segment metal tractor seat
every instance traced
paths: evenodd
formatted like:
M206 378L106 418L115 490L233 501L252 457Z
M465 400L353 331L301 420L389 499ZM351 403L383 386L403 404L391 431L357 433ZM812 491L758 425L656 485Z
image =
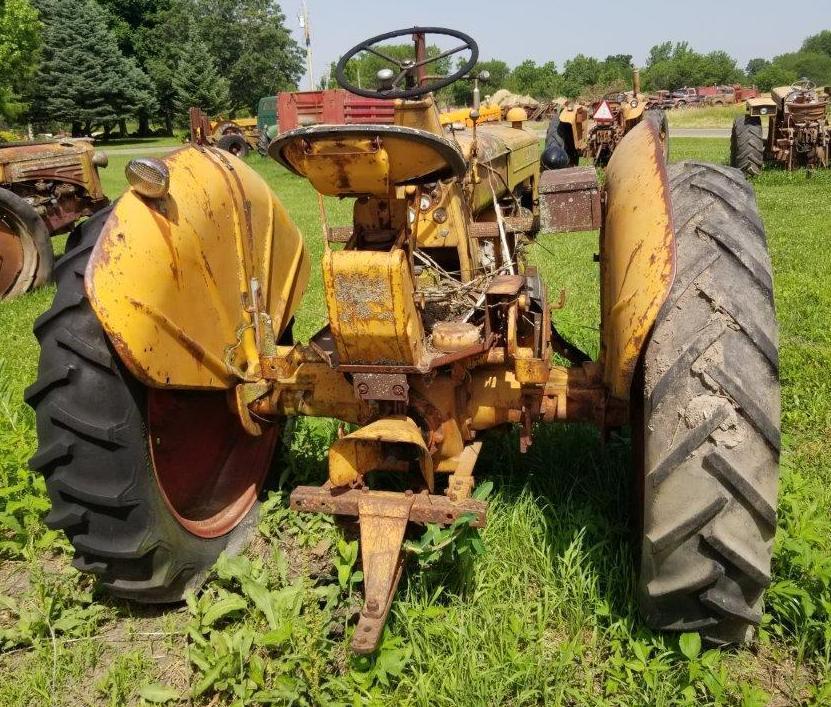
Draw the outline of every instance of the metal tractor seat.
M294 173L307 178L320 194L335 196L387 196L392 188L399 185L426 183L465 175L467 165L459 146L455 142L425 130L394 125L319 125L294 129L276 137L269 146L269 155Z

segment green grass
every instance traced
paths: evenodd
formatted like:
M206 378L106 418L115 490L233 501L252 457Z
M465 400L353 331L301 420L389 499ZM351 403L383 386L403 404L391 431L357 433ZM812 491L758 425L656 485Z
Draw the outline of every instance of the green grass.
M263 511L258 538L243 560L223 562L188 608L150 610L115 602L97 593L89 580L68 569L69 550L64 539L43 529L44 483L24 470L35 445L32 414L21 402L22 389L34 379L38 349L30 332L34 318L50 304L52 287L0 305L0 411L9 424L0 429L0 699L0 705L125 704L147 698L202 690L195 704L252 704L256 699L285 704L539 705L543 704L696 705L830 704L831 700L831 449L831 288L827 285L831 267L831 171L791 174L771 168L754 181L772 255L780 333L783 398L783 461L774 575L758 644L743 650L704 650L691 638L652 633L639 621L634 604L635 579L626 498L630 475L628 438L615 435L603 444L594 430L581 426L540 426L529 454L519 455L514 433L489 436L477 468L477 478L494 483L482 555L467 535L450 544L456 558L414 557L400 586L381 653L374 659L352 659L346 649L357 602L354 541L323 516L302 517L287 511L284 495L274 495ZM597 233L542 235L530 251L546 277L553 297L564 288L567 302L556 318L563 332L593 354L598 349ZM326 420L301 422L280 461L288 470L288 486L325 478L325 451L337 428ZM268 180L304 233L314 259L323 252L316 202L310 186L254 155L249 162ZM726 162L727 146L724 140L672 139L671 158ZM306 339L324 319L321 279L316 267L295 330ZM122 190L124 158L114 158L103 176L110 195ZM349 220L349 203L327 201L334 224Z
M745 110L745 103L716 107L694 107L669 110L667 114L670 128L731 128L735 118L744 114Z

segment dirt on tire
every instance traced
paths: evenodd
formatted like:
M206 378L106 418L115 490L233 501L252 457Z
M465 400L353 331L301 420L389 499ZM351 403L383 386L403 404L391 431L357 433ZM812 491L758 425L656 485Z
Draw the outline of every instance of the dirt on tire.
M764 230L751 187L737 169L685 162L669 168L677 251L677 274L669 297L662 309L642 360L642 424L632 439L642 439L642 499L642 537L639 600L642 614L652 627L674 631L698 631L713 643L739 643L749 640L762 616L763 593L770 580L770 565L775 528L780 438L780 402L777 337L770 264Z

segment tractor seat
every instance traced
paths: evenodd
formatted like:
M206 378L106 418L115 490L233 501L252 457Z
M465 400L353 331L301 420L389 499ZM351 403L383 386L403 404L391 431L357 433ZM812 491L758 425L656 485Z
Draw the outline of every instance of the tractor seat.
M325 195L349 197L360 196L388 196L392 188L399 185L425 183L464 175L467 165L464 157L458 145L442 136L415 128L392 125L316 125L294 129L276 137L269 146L269 155L291 171L307 178L318 192Z

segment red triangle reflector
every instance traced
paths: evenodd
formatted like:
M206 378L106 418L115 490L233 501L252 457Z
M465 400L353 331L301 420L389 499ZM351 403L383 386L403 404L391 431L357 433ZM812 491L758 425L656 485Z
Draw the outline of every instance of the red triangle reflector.
M607 102L604 100L599 107L595 113L593 117L595 121L613 121L614 117Z

